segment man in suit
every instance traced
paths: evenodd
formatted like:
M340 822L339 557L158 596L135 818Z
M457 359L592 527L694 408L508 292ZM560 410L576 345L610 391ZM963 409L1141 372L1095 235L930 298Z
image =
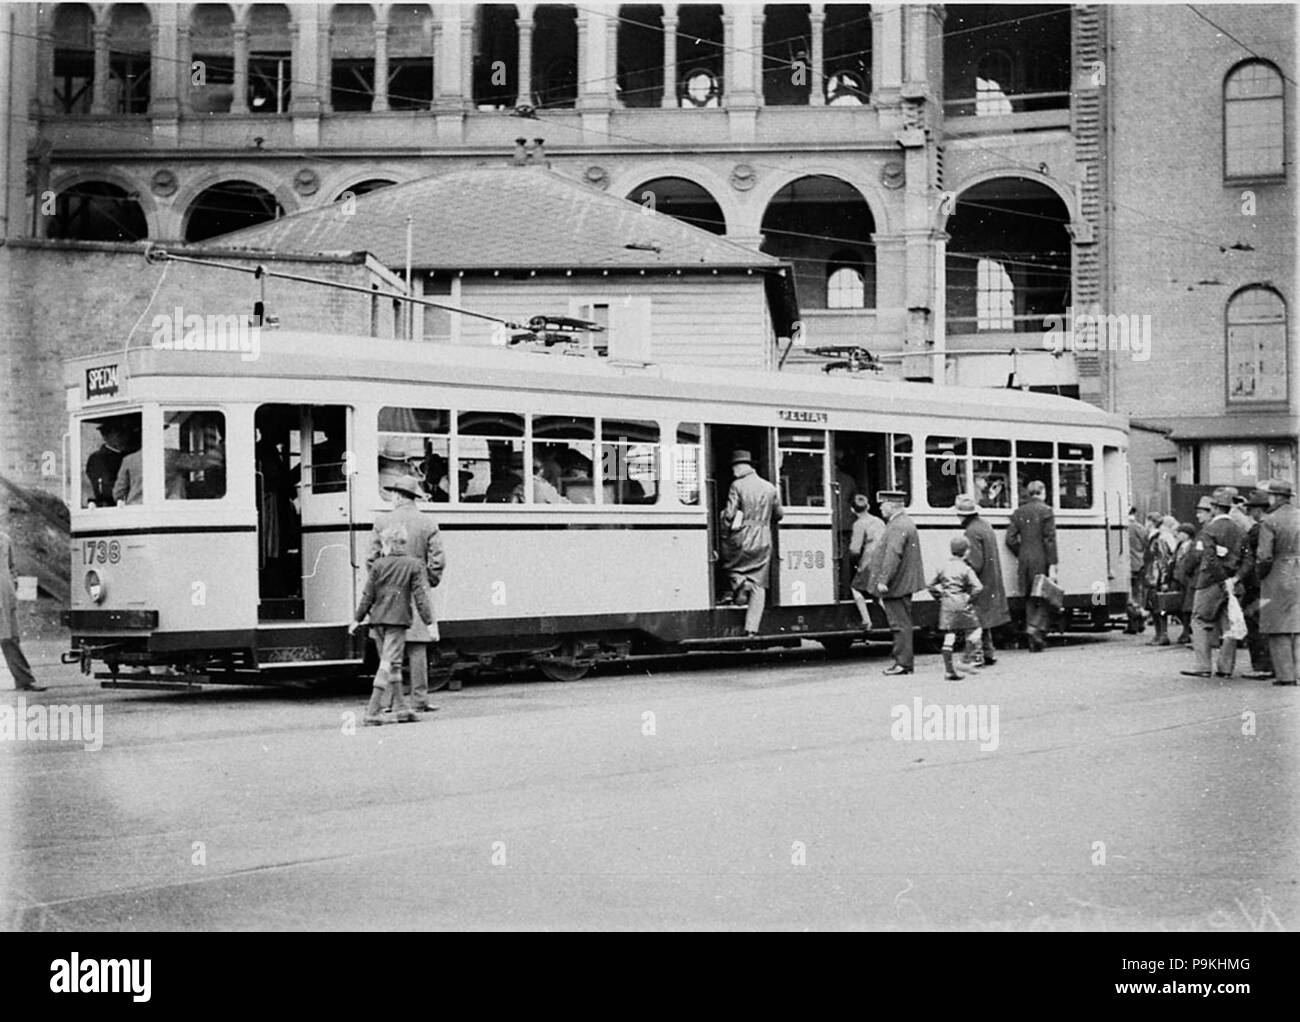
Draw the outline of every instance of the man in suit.
M1297 686L1297 664L1300 660L1300 510L1292 504L1293 488L1289 482L1271 479L1264 486L1270 501L1270 510L1260 523L1260 537L1256 560L1261 589L1260 610L1260 629L1268 638L1275 675L1274 685Z
M926 584L917 528L905 511L907 496L901 491L879 491L876 497L887 523L884 532L873 553L869 576L881 600L893 638L893 664L882 673L888 675L912 674L914 669L912 594L926 588Z
M1239 587L1240 601L1248 630L1247 641L1252 670L1243 676L1252 680L1266 680L1274 677L1267 640L1260 628L1260 583L1257 570L1257 552L1262 520L1269 509L1270 501L1267 492L1257 489L1248 496L1244 506L1251 520L1243 546L1241 563L1236 574L1236 582Z
M1138 519L1136 508L1130 507L1127 534L1129 545L1130 587L1125 634L1143 634L1145 626L1145 615L1143 609L1145 602L1145 584L1144 577L1145 557L1148 541L1148 532L1143 522Z
M15 688L21 691L38 692L45 690L44 686L37 683L30 666L19 643L20 633L17 610L17 577L14 570L13 550L11 540L7 534L0 532L0 651L14 680Z
M384 487L394 497L394 508L376 515L366 561L367 574L381 554L381 537L386 529L405 528L407 538L406 554L425 565L430 592L439 585L445 566L445 556L439 530L432 517L421 512L415 502L428 499L418 478L408 475L397 478ZM418 613L413 615L406 634L405 647L409 667L414 710L431 711L437 709L428 702L428 649L438 638L436 616L427 626Z
M969 546L966 559L976 574L983 587L971 603L981 628L982 652L971 658L976 664L991 665L996 663L992 629L1008 623L1010 616L994 529L979 515L979 506L972 496L963 494L957 497L954 509L961 521Z
M777 488L757 474L748 450L736 450L731 457L733 477L726 506L722 514L722 555L732 599L746 606L745 631L750 637L758 634L765 606L772 549L772 525L783 518L783 510Z
M1208 498L1202 498L1202 504L1208 503L1212 507L1213 516L1200 532L1196 544L1199 561L1194 583L1196 590L1193 605L1193 650L1196 656L1194 669L1181 671L1183 675L1197 677L1231 677L1236 651L1236 640L1222 637L1228 625L1228 597L1225 583L1233 578L1239 565L1245 533L1228 515L1234 501L1227 488L1220 487ZM1217 664L1211 663L1211 650L1218 639L1222 643Z
M1045 645L1044 636L1050 626L1050 606L1046 600L1031 596L1036 575L1047 575L1055 583L1057 576L1057 554L1054 513L1044 500L1046 489L1043 482L1036 480L1029 483L1027 488L1028 498L1012 513L1006 535L1006 546L1018 558L1017 582L1026 607L1026 636L1031 652L1041 652Z

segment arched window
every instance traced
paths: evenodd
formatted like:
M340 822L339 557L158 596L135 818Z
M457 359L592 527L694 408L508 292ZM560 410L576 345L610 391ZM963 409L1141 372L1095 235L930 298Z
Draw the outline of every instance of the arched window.
M53 30L53 98L55 110L62 114L90 114L94 77L93 14L86 4L62 4L55 14Z
M285 214L274 195L252 182L235 180L215 185L200 193L191 204L186 217L185 241L196 242L275 219Z
M146 219L135 195L116 185L107 182L89 181L57 191L55 216L49 226L49 236L53 238L104 241L121 241L132 242L146 238L148 233Z
M1282 74L1272 65L1259 59L1241 63L1229 73L1224 84L1224 176L1229 179L1272 177L1284 177L1285 122Z
M988 258L980 258L977 264L977 330L1014 330L1014 288L1011 278L1002 263Z
M1287 401L1287 317L1285 303L1278 293L1269 288L1255 285L1240 290L1229 299L1226 318L1227 398L1232 405Z
M109 95L106 106L111 114L142 114L148 111L150 92L151 62L151 20L149 10L142 4L115 4L112 9L108 41L109 47Z
M850 250L841 250L834 253L827 263L827 284L826 309L860 309L866 307L866 289L861 254Z
M292 78L293 74L291 21L288 8L281 4L253 4L249 15L248 56L248 106L253 113L287 113L290 107Z
M681 107L715 108L720 105L720 89L718 81L709 71L701 68L690 71L684 76L681 93Z

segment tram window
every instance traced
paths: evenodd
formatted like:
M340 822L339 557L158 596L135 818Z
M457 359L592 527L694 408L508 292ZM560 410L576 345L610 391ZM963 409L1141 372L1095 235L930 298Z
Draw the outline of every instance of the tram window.
M1063 509L1090 509L1093 505L1093 447L1089 445L1058 443L1059 507Z
M461 501L471 503L517 503L522 501L524 478L524 420L522 415L506 412L464 411L457 415L457 465L461 489Z
M1054 451L1052 442L1017 441L1015 446L1016 464L1016 486L1018 502L1022 504L1028 500L1028 485L1035 480L1043 483L1046 491L1044 500L1050 505L1054 499L1052 462Z
M892 458L893 470L892 489L904 492L907 496L907 507L912 505L912 479L911 470L913 451L913 441L911 435L894 435L892 445Z
M384 488L400 476L409 475L421 480L428 499L434 502L448 502L450 498L449 444L450 412L446 410L385 407L379 411L379 438L378 471L380 496L391 500L391 494ZM462 475L459 480L463 491L470 478Z
M1011 444L1010 440L982 439L977 438L972 441L973 447L973 474L974 496L981 508L1007 508L1011 507L1010 486Z
M968 441L964 438L941 436L928 436L926 440L926 473L927 503L934 508L950 508L956 503L956 497L966 489L968 457Z
M778 437L780 493L783 505L787 507L826 507L825 452L825 431L778 429Z
M677 428L673 459L673 471L677 496L680 503L689 506L696 506L700 503L702 452L702 426L697 423L682 423Z
M347 468L346 459L347 442L346 437L346 408L332 406L323 406L311 408L312 439L311 470L312 493L319 494L343 492L347 488L346 472Z
M595 503L594 480L595 424L593 419L566 416L538 415L533 417L533 502L539 504L566 502L588 504Z
M175 411L165 413L163 439L165 494L167 500L189 500L218 499L226 496L225 415L215 411ZM124 475L129 471L128 463L124 460ZM139 502L128 495L127 503Z
M101 418L81 420L80 427L81 452L90 452L86 459L81 481L80 506L84 508L113 507L118 502L114 496L114 489L123 461L134 453L138 454L142 440L141 414L137 412Z
M601 425L602 450L601 455L601 471L604 503L609 504L654 504L658 497L659 461L659 426L656 422L646 421L603 419Z

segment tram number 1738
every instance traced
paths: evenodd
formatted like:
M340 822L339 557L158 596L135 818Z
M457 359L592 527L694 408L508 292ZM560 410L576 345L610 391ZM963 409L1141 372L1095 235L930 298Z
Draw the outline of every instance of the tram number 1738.
M786 552L787 567L791 570L809 570L822 569L827 565L825 550L797 550L793 549Z
M115 564L119 562L121 557L121 549L119 541L115 540L108 541L91 539L81 542L82 560L83 565L101 564L108 563Z

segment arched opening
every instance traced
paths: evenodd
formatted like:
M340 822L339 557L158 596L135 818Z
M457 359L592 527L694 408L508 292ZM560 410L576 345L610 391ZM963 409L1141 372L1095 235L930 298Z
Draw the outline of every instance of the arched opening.
M151 86L151 20L149 11L142 3L113 5L108 37L109 53L109 95L107 105L109 112L116 114L143 114L148 112Z
M637 4L620 6L617 45L617 86L620 101L624 107L635 108L661 107L663 96L664 57L662 8L658 5Z
M433 16L427 4L403 4L390 8L388 42L389 70L388 95L389 108L393 110L427 110L431 108L434 94L433 33Z
M571 5L541 5L535 10L533 38L532 83L533 104L539 108L573 108L576 102L578 88L577 13Z
M58 113L69 115L85 115L91 112L94 72L93 14L87 4L63 4L56 10L53 27L53 106Z
M1238 405L1269 403L1285 404L1287 400L1288 361L1286 304L1280 294L1265 285L1251 285L1234 293L1227 303L1227 397L1229 404Z
M1223 92L1224 112L1224 176L1230 179L1285 177L1285 105L1282 75L1273 64L1260 60L1249 60L1233 68L1225 79Z
M718 235L726 235L725 216L720 206L709 191L692 181L677 177L663 177L648 181L636 188L627 196L629 200Z
M394 180L377 178L363 181L346 188L335 198L335 202L342 201L350 196L354 198L395 184Z
M763 40L763 102L769 106L807 105L810 92L811 75L811 30L808 4L770 4L764 7Z
M253 4L249 15L248 102L249 110L254 113L276 114L289 113L291 98L291 83L293 78L291 21L288 9L282 4Z
M518 80L518 49L517 10L513 4L484 4L478 6L475 13L473 72L473 93L475 106L481 110L509 109L518 102L527 103L529 89L520 87Z
M211 187L199 194L191 204L186 217L185 241L197 242L279 218L284 212L274 195L254 183L243 181L228 181Z
M856 4L827 4L824 31L823 69L825 77L825 95L828 106L865 105L868 101L871 89L872 38L870 5Z
M136 196L117 185L100 181L89 181L59 190L56 194L56 213L48 228L50 238L101 241L136 241L148 237L146 218Z
M678 100L681 107L712 108L721 106L725 66L722 6L689 4L678 7L679 26L677 33Z
M197 113L222 113L230 111L233 99L234 59L233 14L227 4L198 4L192 11L190 20L191 62L189 78L190 92L190 108Z
M330 27L331 75L330 106L335 111L368 111L373 109L375 90L375 36L373 8L368 4L338 4L332 9Z
M842 248L833 253L827 262L826 307L830 309L858 309L866 307L866 269L862 253L856 249Z
M871 210L859 192L845 181L826 175L803 177L786 185L770 200L762 221L763 252L793 262L799 307L813 310L840 307L831 305L831 276L839 269L849 269L861 275L861 308L875 308L876 280L873 235L876 228ZM855 292L848 274L836 277L836 302Z
M984 181L960 194L948 223L947 270L947 328L950 335L989 331L1042 332L1046 327L1044 317L1064 314L1071 291L1072 244L1068 228L1070 213L1061 198L1047 186L1029 179L1010 177Z

